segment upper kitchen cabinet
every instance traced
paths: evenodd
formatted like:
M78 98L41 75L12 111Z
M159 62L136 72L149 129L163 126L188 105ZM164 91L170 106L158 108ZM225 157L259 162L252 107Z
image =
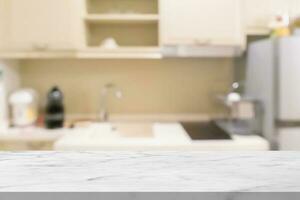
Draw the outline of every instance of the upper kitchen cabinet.
M299 18L300 16L300 1L298 0L288 0L292 3L289 4L291 5L290 14L292 18Z
M199 55L208 54L221 50L226 52L226 48L232 50L232 47L243 47L245 42L243 27L241 23L240 6L239 0L171 0L161 0L160 8L161 12L161 44L166 47L171 46L181 46L206 47L208 51L204 51L200 50ZM196 52L194 56L198 56ZM223 46L225 49L221 49Z
M248 35L264 35L269 34L270 30L269 25L272 19L275 16L279 14L288 14L293 18L299 16L300 12L300 0L243 0L243 9L245 13L245 19L246 31Z
M86 30L86 49L80 53L80 57L113 58L161 58L159 39L159 15L158 0L86 0L86 14L84 18Z
M84 5L82 0L28 0L24 1L16 0L8 0L5 5L6 6L3 20L6 24L2 27L5 31L2 36L6 42L4 50L9 51L42 51L65 50L74 50L81 47L84 43L84 24L82 21L82 16L84 10L82 6Z
M7 30L6 26L7 28L8 21L6 20L7 18L7 14L6 9L7 11L8 1L6 0L0 0L0 50L4 49L6 47L6 43L7 43L6 39L5 39L8 34Z

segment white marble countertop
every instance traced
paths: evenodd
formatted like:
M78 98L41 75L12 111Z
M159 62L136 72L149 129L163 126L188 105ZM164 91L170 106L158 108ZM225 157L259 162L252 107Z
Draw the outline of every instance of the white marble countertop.
M253 152L246 153L222 152L191 152L187 153L179 152L89 152L74 153L70 152L48 152L6 153L2 152L0 156L0 191L29 191L38 192L43 191L56 192L60 191L118 192L256 192L260 191L267 192L300 192L300 152Z

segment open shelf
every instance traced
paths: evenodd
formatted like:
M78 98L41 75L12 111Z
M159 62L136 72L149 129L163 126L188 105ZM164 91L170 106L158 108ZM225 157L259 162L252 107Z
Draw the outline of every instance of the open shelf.
M104 40L108 38L114 38L118 45L122 47L127 46L134 46L138 47L143 46L159 46L158 35L158 24L126 24L120 23L102 24L100 25L91 23L87 25L88 30L87 45L89 47L100 47Z
M88 58L157 58L161 58L161 52L159 48L159 24L160 16L159 18L158 0L86 0L87 8L84 18L86 29L86 50L80 52L79 57ZM106 41L113 41L117 43L114 48L104 48L103 45Z
M89 23L96 23L100 24L105 23L158 23L159 17L159 15L157 14L90 14L85 17L85 21Z

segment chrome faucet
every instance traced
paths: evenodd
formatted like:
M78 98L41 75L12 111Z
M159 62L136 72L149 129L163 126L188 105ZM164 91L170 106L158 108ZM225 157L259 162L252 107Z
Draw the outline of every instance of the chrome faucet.
M123 94L121 90L117 88L115 84L111 83L109 83L104 86L101 92L101 98L100 109L100 113L99 117L101 122L105 122L109 121L109 114L107 106L108 106L107 104L109 92L112 91L115 97L119 99L123 98Z

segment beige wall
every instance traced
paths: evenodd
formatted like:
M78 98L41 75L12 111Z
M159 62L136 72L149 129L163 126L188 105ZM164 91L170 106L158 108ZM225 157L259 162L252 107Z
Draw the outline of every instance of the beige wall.
M110 100L110 107L113 113L117 113L136 114L181 113L217 114L223 111L223 107L216 102L214 96L218 93L226 92L233 79L233 59L167 59L165 60L27 60L21 61L22 86L27 87L31 87L37 90L41 96L41 104L45 104L45 97L48 89L54 85L58 85L63 91L65 95L65 102L68 114L73 114L77 113L94 114L99 108L99 104L100 90L105 83L112 82L118 85L124 91L124 98L121 100Z

